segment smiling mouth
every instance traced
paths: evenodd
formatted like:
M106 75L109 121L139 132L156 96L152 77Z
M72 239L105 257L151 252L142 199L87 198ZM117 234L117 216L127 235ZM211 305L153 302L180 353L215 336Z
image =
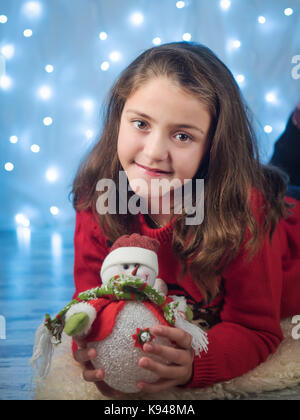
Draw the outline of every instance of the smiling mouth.
M150 168L139 164L136 161L135 163L136 165L148 171L155 173L170 174L172 173L170 172L169 172L157 169Z

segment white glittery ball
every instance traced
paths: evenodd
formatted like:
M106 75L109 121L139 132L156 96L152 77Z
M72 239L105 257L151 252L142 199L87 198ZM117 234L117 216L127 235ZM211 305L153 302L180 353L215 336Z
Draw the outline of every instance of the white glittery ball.
M146 353L139 347L134 347L135 341L132 337L136 332L137 328L143 329L148 328L152 329L156 325L161 324L156 317L143 303L133 302L126 302L121 312L117 315L113 332L106 338L102 341L89 343L87 347L92 347L96 349L97 353L97 358L92 361L95 368L100 368L104 370L105 374L104 381L111 387L125 393L133 393L141 391L135 385L140 381L144 381L150 383L156 382L159 378L156 374L138 366L138 362L140 358L146 356L155 360L161 361L164 363L168 363L157 356ZM161 337L155 337L151 342L165 345L172 346L168 339Z

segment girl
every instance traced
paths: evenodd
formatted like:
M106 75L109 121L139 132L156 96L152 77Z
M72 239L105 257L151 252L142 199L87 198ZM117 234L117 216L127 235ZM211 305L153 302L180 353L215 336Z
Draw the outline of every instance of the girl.
M240 91L230 71L208 48L196 43L174 42L151 48L144 52L125 69L109 94L102 136L79 169L73 185L73 202L76 213L74 278L76 289L75 296L87 289L99 286L101 265L113 242L121 235L136 232L158 239L161 244L158 255L159 263L159 275L168 285L169 293L186 296L194 315L194 322L208 329L209 351L200 358L194 357L189 334L177 328L166 327L154 329L154 333L168 338L177 344L176 348L145 344L143 349L146 355L139 362L141 366L157 373L161 379L156 384L138 383L139 388L144 392L158 392L174 386L203 387L241 375L257 366L276 350L283 337L280 325L281 318L300 313L300 204L297 200L285 197L286 185L285 175L274 167L260 164L257 143ZM135 193L145 200L154 198L149 187L138 191L133 181L141 178L148 187L154 178L183 181L204 179L204 219L201 224L189 225L185 224L187 213L183 207L181 214L149 209L148 214L97 214L96 205L100 193L95 187L100 179L112 179L118 187L119 174L122 170L126 172L128 184L132 187L127 200ZM93 381L105 395L120 396L104 384L105 372L93 370L90 362L95 356L94 351L85 349L83 343L73 348L75 359L84 365L83 376L87 381ZM158 363L146 356L151 353L159 355L170 364ZM197 197L193 188L194 204Z

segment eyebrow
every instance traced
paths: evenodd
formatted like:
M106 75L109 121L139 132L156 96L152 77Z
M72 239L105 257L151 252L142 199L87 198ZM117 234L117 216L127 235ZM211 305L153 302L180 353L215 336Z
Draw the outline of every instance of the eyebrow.
M183 123L184 124L174 124L174 126L182 128L193 129L199 131L204 135L204 131L200 128L195 126ZM131 110L127 110L126 113L134 113L140 116L149 120L149 121L156 122L154 119L146 114L140 112L135 110L129 109Z

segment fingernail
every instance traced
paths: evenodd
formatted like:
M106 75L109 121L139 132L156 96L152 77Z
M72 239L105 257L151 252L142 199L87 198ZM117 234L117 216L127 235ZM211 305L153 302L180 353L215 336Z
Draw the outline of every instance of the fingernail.
M96 376L98 379L103 379L103 372L101 371L97 371Z
M146 360L141 360L141 362L140 362L142 367L147 367L148 365L148 361Z
M88 351L88 355L91 359L96 357L95 353L93 349L92 349Z
M144 345L144 350L147 351L152 351L153 349L153 345L147 343L147 344Z
M154 332L158 333L162 333L163 331L162 327L161 327L157 326L159 327L154 327Z

